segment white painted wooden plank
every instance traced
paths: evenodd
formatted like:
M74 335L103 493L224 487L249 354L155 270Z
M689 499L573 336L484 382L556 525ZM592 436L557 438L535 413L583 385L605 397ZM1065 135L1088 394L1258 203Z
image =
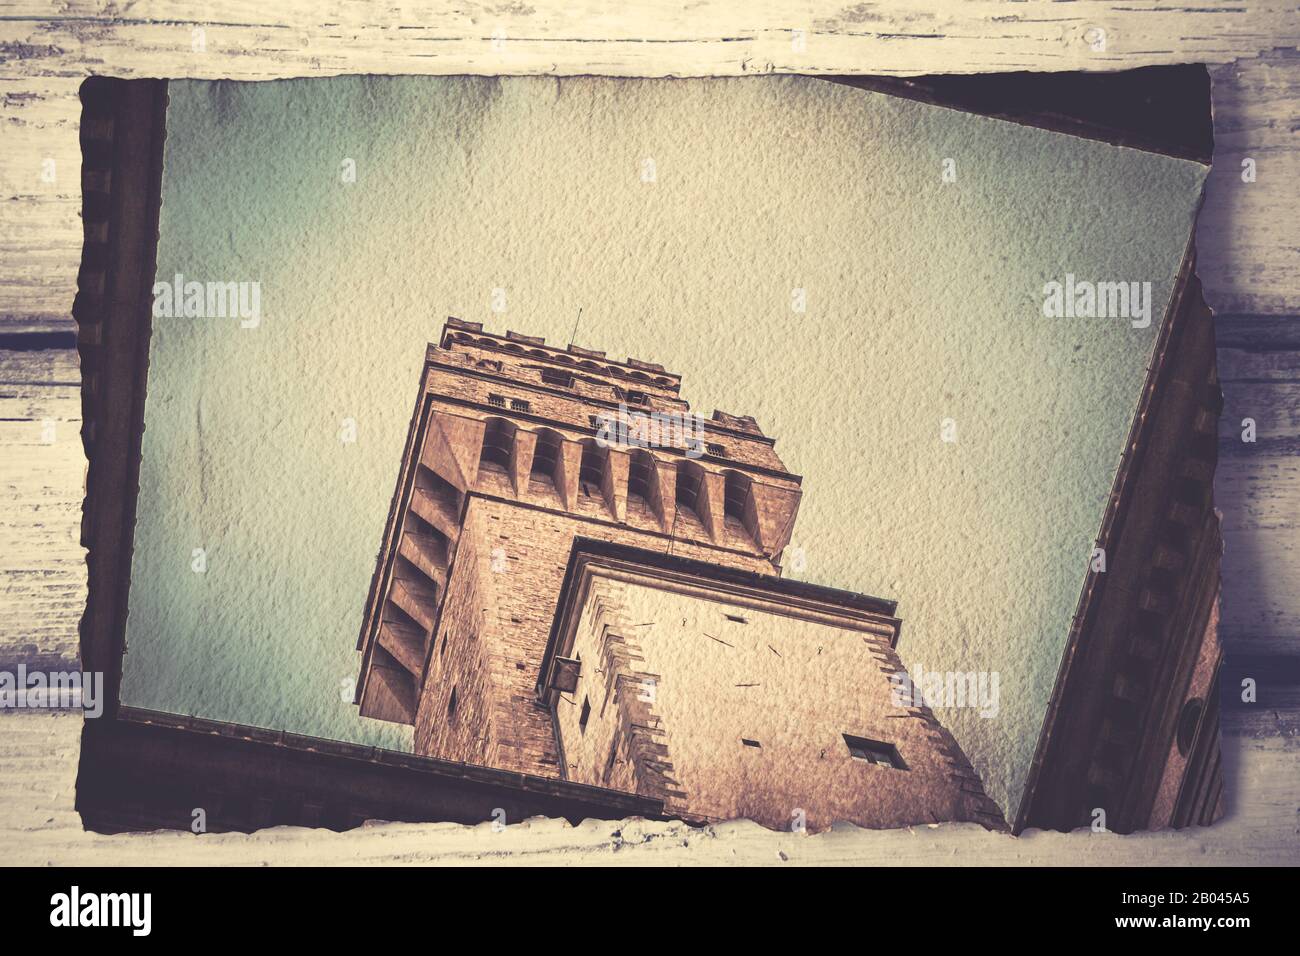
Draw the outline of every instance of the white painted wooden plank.
M956 3L899 0L884 7L838 0L815 0L794 6L781 0L704 0L688 5L662 1L612 5L591 0L535 0L527 4L408 2L374 5L325 0L268 5L258 0L226 0L197 7L182 0L140 0L124 8L104 0L65 0L55 16L44 3L11 2L0 31L0 75L35 73L79 75L97 71L119 76L227 76L248 79L343 72L416 73L597 73L615 75L744 75L771 71L900 74L1018 70L1120 69L1153 64L1196 62L1219 63L1300 42L1300 25L1292 4L1275 0L1234 7L1212 0L1183 0L1176 6L1152 0L996 3L990 0ZM196 50L194 30L204 28L202 50Z
M79 543L86 463L81 438L80 365L75 349L0 352L0 529L0 661L54 655L75 661L78 653L78 624L86 598L84 552Z
M1251 533L1263 531L1300 536L1300 457L1292 454L1260 454L1220 458L1215 478L1215 502L1221 513L1225 531Z
M1206 201L1198 222L1198 273L1204 285L1208 303L1218 312L1300 314L1300 159L1300 144L1297 140L1297 119L1300 115L1300 55L1293 49L1238 62L1212 72L1215 155L1207 186ZM1249 160L1252 182L1245 166Z
M1223 596L1221 627L1230 635L1270 635L1282 637L1300 637L1300 603L1296 596L1296 582L1300 580L1300 538L1292 527L1282 530L1225 530L1222 564Z

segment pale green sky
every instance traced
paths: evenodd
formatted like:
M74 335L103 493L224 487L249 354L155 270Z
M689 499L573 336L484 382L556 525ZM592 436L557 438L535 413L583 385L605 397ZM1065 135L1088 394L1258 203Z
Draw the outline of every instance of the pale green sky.
M154 320L123 697L128 704L386 746L409 747L409 732L359 718L344 687L358 672L355 642L418 383L424 348L449 314L566 343L581 306L580 345L661 363L684 376L683 393L696 410L754 414L806 491L793 542L807 552L806 580L897 599L904 626L899 650L910 668L999 671L1002 700L996 720L968 711L939 711L1008 815L1014 813L1155 334L1116 319L1045 319L1042 286L1065 277L1153 282L1157 324L1189 236L1205 170L1196 165L802 78L663 80L354 77L257 83L171 82L158 277L261 282L261 326L244 330L235 319ZM357 420L356 444L338 441L342 418ZM939 441L941 419L957 421L957 442ZM791 311L791 289L806 289L807 312ZM195 547L207 549L207 573L190 570ZM493 288L506 290L506 314L490 311ZM941 181L943 159L956 159L957 182ZM355 160L356 182L340 182L343 160Z

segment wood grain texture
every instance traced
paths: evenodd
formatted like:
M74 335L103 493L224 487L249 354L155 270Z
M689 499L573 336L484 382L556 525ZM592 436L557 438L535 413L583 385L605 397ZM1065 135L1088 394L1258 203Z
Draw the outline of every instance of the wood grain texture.
M1219 316L1216 325L1220 381L1225 400L1220 425L1220 454L1215 483L1216 503L1222 514L1224 544L1221 634L1226 657L1221 682L1225 689L1223 718L1225 730L1244 736L1300 735L1300 556L1300 317ZM1260 689L1255 704L1240 703L1241 680L1253 678ZM1255 423L1256 441L1242 441L1247 418Z
M1295 584L1300 581L1300 317L1251 317L1221 316L1216 321L1220 382L1225 396L1220 428L1220 459L1216 477L1216 502L1223 515L1225 546L1223 567L1224 587L1222 629L1229 650L1254 654L1264 652L1300 654L1300 595ZM1247 418L1255 422L1256 440L1248 443L1242 438Z
M63 0L52 15L48 3L13 0L5 5L0 72L80 74L96 71L118 76L227 77L246 79L338 73L527 73L633 75L742 75L772 72L910 74L933 72L1104 69L1186 62L1222 63L1300 42L1300 25L1292 4L1275 0L1230 7L1214 0L1183 0L1176 6L1151 0L1072 3L1067 7L1045 0L1009 4L980 0L960 4L901 0L885 5L829 0L791 4L773 0L614 5L588 0L534 0L530 3L416 2L365 4L336 0L269 5L259 0L226 0L197 7L182 0L146 0L125 4L92 0ZM206 31L203 51L194 50L192 30L199 25Z
M817 0L792 18L787 4L705 0L686 11L665 5L628 8L553 0L515 5L302 3L224 2L203 6L203 22L180 0L124 4L68 0L57 4L0 1L0 460L0 662L75 660L85 592L84 550L78 544L85 462L80 439L80 369L72 343L45 337L75 330L70 314L82 244L78 88L86 75L271 78L358 73L481 74L748 75L772 72L909 74L1022 70L1112 70L1164 63L1212 63L1216 154L1198 230L1198 271L1218 320L1219 361L1225 397L1215 501L1223 514L1225 684L1244 675L1261 681L1261 704L1225 709L1225 759L1229 764L1228 820L1209 830L1122 838L1033 833L1019 840L954 827L885 833L846 831L810 838L775 835L743 823L695 833L674 825L583 826L535 822L499 835L480 827L385 825L341 835L294 830L203 838L196 862L486 862L665 862L1048 863L1053 862L1248 863L1300 861L1295 793L1300 707L1300 194L1300 20L1292 3L1234 7L1194 0L1175 6L1151 2L899 3L887 7ZM11 862L174 862L187 835L106 837L83 833L72 807L80 717L63 714L0 715L0 844ZM1242 443L1240 421L1255 418L1260 441ZM1255 159L1256 181L1242 181L1244 159ZM193 48L200 24L205 48Z
M948 865L1294 865L1300 861L1300 844L1295 825L1294 769L1300 746L1295 739L1225 740L1229 815L1214 827L1127 835L1030 831L1018 838L987 831L975 824L927 826L887 831L864 830L844 824L818 836L776 833L744 821L693 830L677 823L587 821L575 828L559 820L523 820L494 833L491 825L370 823L345 833L286 827L264 830L252 835L167 832L107 836L84 831L73 805L81 716L72 713L16 712L0 717L0 843L9 865L359 865L487 865L505 863L520 865L810 865L825 864L899 866Z
M0 492L5 496L0 511L0 666L15 660L48 657L76 660L78 651L78 623L86 601L84 552L79 543L81 511L86 463L80 432L81 417L80 376L77 351L70 349L0 352Z
M1198 229L1198 270L1210 307L1220 314L1300 314L1300 95L1300 55L1293 49L1234 63L1212 71L1215 154ZM1254 160L1255 181L1243 181L1243 161Z

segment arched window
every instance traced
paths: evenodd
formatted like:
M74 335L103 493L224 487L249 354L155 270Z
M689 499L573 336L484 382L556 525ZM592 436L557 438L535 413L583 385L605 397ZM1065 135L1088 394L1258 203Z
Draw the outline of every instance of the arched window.
M651 510L656 478L656 466L654 457L644 449L637 449L632 452L629 465L628 488L628 508L630 512L645 513Z
M510 421L496 417L488 419L480 457L480 467L486 466L508 472L512 458L516 426Z
M752 482L748 476L733 470L726 470L724 474L724 524L729 533L746 539L756 537L756 532L752 524L754 513L750 500L752 492Z
M745 518L746 508L751 488L751 481L749 477L733 470L724 471L725 481L724 512L729 524L734 519L743 525Z
M608 457L608 449L601 447L593 437L582 440L582 453L580 469L579 492L583 497L602 498L605 473Z
M560 457L563 439L558 433L550 429L544 428L537 431L537 438L531 470L531 477L540 478L550 481L554 486L554 478Z
M700 497L707 494L704 488L705 473L704 469L692 461L684 459L678 462L676 478L676 503L679 511L686 510L698 518L700 517Z

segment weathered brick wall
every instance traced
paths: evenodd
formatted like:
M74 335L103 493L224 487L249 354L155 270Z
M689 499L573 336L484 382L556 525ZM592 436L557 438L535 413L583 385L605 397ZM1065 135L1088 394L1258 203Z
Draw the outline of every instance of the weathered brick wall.
M638 634L646 622L630 621L623 610L623 588L621 583L607 579L593 580L588 605L592 612L583 616L578 625L582 632L576 643L583 666L577 693L560 695L555 720L563 751L567 779L593 785L623 789L686 806L686 795L678 786L662 720L654 705L660 675L644 669Z
M1184 750L1176 730L1174 739L1169 744L1158 790L1156 794L1147 827L1154 830L1161 829L1174 823L1175 810L1185 785L1184 780L1193 757L1193 751L1190 745ZM1180 702L1184 707L1187 701L1198 699L1203 702L1202 707L1208 709L1218 690L1216 680L1219 673L1221 650L1218 639L1219 608L1217 598L1201 638L1200 650L1186 691L1181 695ZM1218 735L1218 718L1200 730L1200 734L1212 733ZM1216 818L1222 814L1222 805L1214 809Z
M563 748L566 778L580 783L635 791L637 784L633 766L626 753L626 723L617 703L621 675L618 666L612 666L602 642L609 599L607 594L612 582L601 581L594 584L601 592L592 595L591 604L598 612L582 617L577 626L583 633L575 642L584 649L576 652L582 660L579 687L575 694L559 694L556 706L555 723ZM621 605L615 600L614 613Z
M416 726L416 752L459 760L474 759L466 738L436 726L447 718L448 680L465 681L472 667L488 671L482 691L491 695L490 717L481 732L489 738L482 746L495 767L550 776L561 775L549 711L537 702L535 687L575 535L665 551L670 543L665 538L628 528L576 519L572 516L476 496L469 503L438 636L450 634L444 671L431 668L422 692ZM680 540L672 543L674 554L762 573L772 573L772 566L760 557L735 554ZM465 561L471 547L478 560ZM476 648L455 646L473 640ZM473 584L461 580L473 576Z
M468 528L459 541L455 572L451 577L416 717L414 748L420 754L434 754L455 760L491 766L495 764L493 702L496 698L495 669L488 665L488 649L483 639L484 619L490 612L483 602L491 597L479 585L490 568L491 553L482 549L483 536ZM450 698L453 688L456 693L455 715L448 715Z
M573 705L559 704L558 725L571 780L601 785L612 753L615 768L631 763L638 793L665 797L669 808L688 817L719 820L743 817L783 830L799 819L815 831L842 820L876 828L963 819L1001 828L1004 819L953 738L928 707L904 706L894 700L890 678L904 669L886 634L823 614L810 616L778 602L729 601L723 591L710 597L663 587L620 582L598 577L591 584L572 652L584 661ZM844 733L895 745L907 769L876 765L851 755ZM579 724L584 700L592 706L585 729Z

